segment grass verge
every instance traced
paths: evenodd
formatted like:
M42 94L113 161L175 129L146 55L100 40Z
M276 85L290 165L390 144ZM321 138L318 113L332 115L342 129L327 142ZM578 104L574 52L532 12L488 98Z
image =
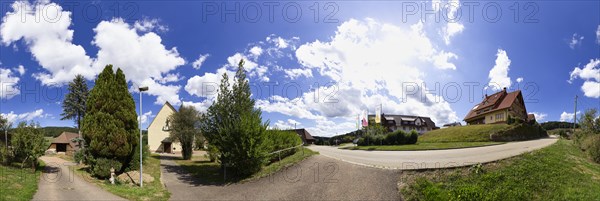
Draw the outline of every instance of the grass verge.
M31 200L37 190L40 177L45 166L44 162L40 160L39 165L34 173L29 167L23 168L19 168L20 164L15 163L14 165L10 166L4 166L0 165L0 200Z
M248 178L238 179L231 179L225 180L219 164L215 162L210 162L210 160L203 156L195 156L190 160L176 160L176 162L185 170L193 175L201 183L209 185L219 185L241 181L247 181L261 178L277 172L282 169L293 165L309 157L319 153L303 147L299 151L283 159L279 162L272 163L265 166L257 173Z
M560 140L556 143L546 148L497 162L466 168L418 171L404 171L400 179L401 194L405 200L600 200L600 165L590 161L583 152L567 140Z
M93 177L87 172L83 168L79 168L77 171L87 180L108 191L114 194L129 200L145 200L160 201L169 200L170 194L161 182L160 179L160 161L159 156L153 154L152 156L147 158L144 166L144 173L149 174L154 177L154 181L150 183L144 183L144 188L137 186L126 184L119 184L113 185L108 182L108 180L100 180Z
M430 131L424 134L418 138L418 142L490 142L490 134L495 131L501 130L506 128L510 125L502 124L486 124L484 125L471 125L455 127L451 127L447 128Z
M394 145L372 146L362 146L342 147L339 149L360 150L364 150L385 151L407 151L430 150L455 149L462 148L477 147L494 145L503 144L502 142L453 142L437 143L420 143L408 145Z

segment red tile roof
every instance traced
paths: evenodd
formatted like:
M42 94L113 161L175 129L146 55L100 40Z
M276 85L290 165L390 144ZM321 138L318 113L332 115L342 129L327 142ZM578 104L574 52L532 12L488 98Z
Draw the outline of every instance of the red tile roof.
M69 144L74 150L78 150L79 148L77 142L72 141L72 139L79 137L79 133L63 132L62 134L57 137L53 139L52 144Z
M464 120L468 120L482 115L500 110L508 108L514 103L521 94L521 90L517 90L509 93L506 92L506 88L504 90L488 96L486 96L482 102L474 106L472 110L468 113ZM480 114L476 113L487 108L492 108L488 111L484 112L480 112Z

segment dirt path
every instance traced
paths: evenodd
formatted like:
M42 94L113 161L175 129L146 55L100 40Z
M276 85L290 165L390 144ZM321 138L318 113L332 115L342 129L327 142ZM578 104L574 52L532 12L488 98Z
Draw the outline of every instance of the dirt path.
M104 190L97 186L86 181L77 175L75 173L74 168L69 168L76 164L56 157L50 157L44 156L40 158L46 163L46 167L40 179L38 189L32 200L92 200L126 200Z
M394 170L386 170L366 167L347 163L321 156L316 155L296 165L267 177L255 181L225 186L206 185L189 175L168 156L162 156L161 163L162 180L171 194L171 200L400 200L397 188L397 179L400 171Z
M338 149L337 147L325 146L309 146L310 149L320 152L321 155L351 163L366 166L396 169L423 169L442 168L466 166L478 163L483 163L500 160L536 150L552 145L558 140L554 137L518 142L512 142L504 144L491 146L458 149L419 151L375 151L353 150Z

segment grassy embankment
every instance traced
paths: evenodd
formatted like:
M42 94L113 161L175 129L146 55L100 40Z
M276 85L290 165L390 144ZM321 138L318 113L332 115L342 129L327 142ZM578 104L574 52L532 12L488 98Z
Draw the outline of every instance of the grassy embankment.
M504 160L499 161L469 168L464 168L418 171L403 171L401 178L401 194L405 200L600 200L600 165L589 160L585 154L568 140L560 140L555 144L546 148Z
M129 184L120 184L114 185L110 184L108 180L99 180L93 177L81 167L77 170L83 177L85 179L108 191L109 192L121 197L125 198L129 200L154 200L158 201L169 200L170 194L167 190L162 184L160 180L160 160L158 155L153 155L147 158L145 163L143 167L144 169L144 174L148 174L154 177L154 181L150 183L145 182L143 188Z
M229 179L225 181L219 164L215 162L210 162L210 160L204 156L193 156L192 160L175 160L178 164L193 175L199 180L205 183L210 184L217 185L241 181L239 180L246 181L261 178L272 174L282 169L296 164L309 157L319 153L303 147L292 155L284 158L280 161L269 164L263 167L260 172L256 173L249 178L235 179Z
M45 166L44 162L40 160L39 165L34 173L31 168L20 168L20 164L14 163L10 166L4 166L0 165L0 200L31 200L37 190L40 177Z

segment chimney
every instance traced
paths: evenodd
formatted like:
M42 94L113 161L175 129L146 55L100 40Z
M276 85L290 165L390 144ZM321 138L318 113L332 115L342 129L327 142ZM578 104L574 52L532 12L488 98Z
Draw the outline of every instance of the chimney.
M503 90L505 93L507 88L505 87L504 86Z
M485 95L486 100L488 97L487 92Z

